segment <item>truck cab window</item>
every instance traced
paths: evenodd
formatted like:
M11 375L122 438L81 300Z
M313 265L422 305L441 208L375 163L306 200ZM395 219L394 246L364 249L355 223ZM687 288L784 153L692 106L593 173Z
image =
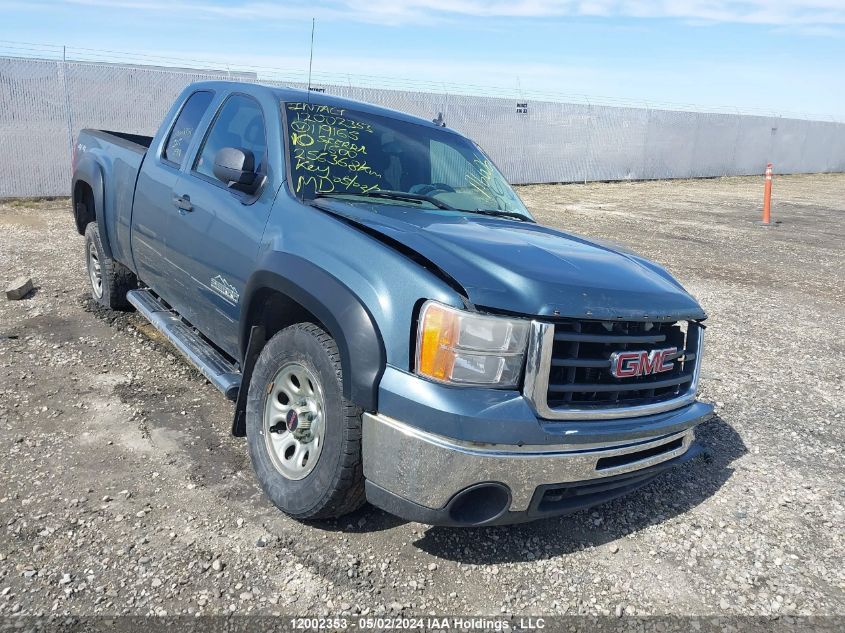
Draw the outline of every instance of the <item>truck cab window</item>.
M264 120L260 106L255 100L241 95L234 95L228 98L220 110L205 139L194 166L196 172L213 178L214 159L218 151L226 147L252 151L255 159L256 171L261 172L266 160L267 145Z
M188 148L196 128L206 111L214 95L209 91L199 91L192 94L186 101L169 135L162 155L165 160L175 163L181 166L186 158Z
M458 188L471 181L472 177L477 170L466 156L453 147L445 143L432 139L430 143L431 167L431 183L444 183L454 188ZM470 154L471 158L476 157Z

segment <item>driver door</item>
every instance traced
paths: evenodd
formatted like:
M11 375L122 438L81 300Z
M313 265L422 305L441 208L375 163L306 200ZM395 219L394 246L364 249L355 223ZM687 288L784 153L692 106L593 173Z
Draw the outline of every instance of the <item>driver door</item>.
M274 188L267 182L253 194L228 186L213 175L214 158L219 150L228 147L251 151L255 158L256 172L267 175L267 131L260 103L248 96L236 93L228 96L218 110L198 150L190 168L184 171L175 187L175 193L185 201L172 226L173 245L169 245L170 258L175 264L183 299L177 310L211 340L232 356L237 356L238 342L238 322L241 316L241 297L249 275L253 272L262 235L274 200Z

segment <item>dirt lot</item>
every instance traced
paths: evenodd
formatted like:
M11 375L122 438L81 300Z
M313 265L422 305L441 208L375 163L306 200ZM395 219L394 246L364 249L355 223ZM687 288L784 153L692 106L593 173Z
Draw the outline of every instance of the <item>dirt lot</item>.
M283 516L263 497L251 473L245 443L229 436L231 405L161 341L138 316L94 310L87 296L81 238L74 232L67 200L0 203L0 282L31 273L38 289L28 300L0 304L0 612L37 614L346 613L626 614L845 614L845 457L842 326L845 321L845 174L776 178L773 229L755 226L761 204L762 178L524 187L519 191L542 222L625 244L663 263L696 295L710 314L702 397L716 404L718 415L699 431L708 455L661 477L642 491L591 511L522 526L469 530L439 529L401 521L368 507L341 521L305 526Z

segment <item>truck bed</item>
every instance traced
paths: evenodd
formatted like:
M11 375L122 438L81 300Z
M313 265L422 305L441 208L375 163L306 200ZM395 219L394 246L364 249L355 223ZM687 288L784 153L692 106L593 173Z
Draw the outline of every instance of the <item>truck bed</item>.
M81 131L89 136L98 138L108 143L114 144L133 151L144 154L153 141L153 137L114 131L93 129L85 129Z
M102 182L107 183L104 187L103 213L100 220L100 231L106 235L114 258L125 264L131 260L128 248L131 217L136 182L147 151L153 142L153 137L107 130L83 129L78 136L75 157L80 166L74 165L75 173L79 172L90 181L102 178Z

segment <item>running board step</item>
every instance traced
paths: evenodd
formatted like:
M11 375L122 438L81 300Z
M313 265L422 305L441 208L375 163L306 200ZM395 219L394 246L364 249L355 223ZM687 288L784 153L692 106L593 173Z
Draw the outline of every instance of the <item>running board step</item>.
M218 389L230 400L236 401L241 381L241 373L224 355L208 343L198 332L182 321L178 314L169 309L147 290L131 290L127 294L128 301L159 331Z

